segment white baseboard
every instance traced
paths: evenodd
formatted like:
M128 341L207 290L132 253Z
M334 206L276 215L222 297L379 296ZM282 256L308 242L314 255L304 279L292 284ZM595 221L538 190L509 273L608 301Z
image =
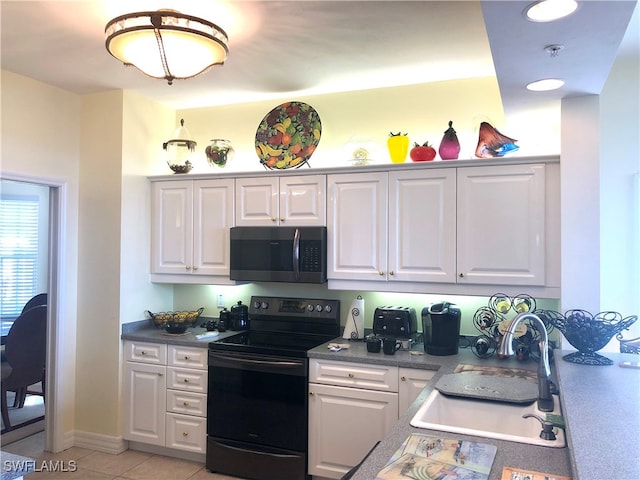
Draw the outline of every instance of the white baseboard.
M141 451L158 455L160 455L192 461L199 463L205 464L207 454L184 451L167 447L157 446L133 441L129 441L129 449Z
M115 437L106 435L80 431L74 431L70 446L80 447L102 452L112 454L118 454L128 450L128 442L120 436ZM65 437L65 445L67 444L67 440Z

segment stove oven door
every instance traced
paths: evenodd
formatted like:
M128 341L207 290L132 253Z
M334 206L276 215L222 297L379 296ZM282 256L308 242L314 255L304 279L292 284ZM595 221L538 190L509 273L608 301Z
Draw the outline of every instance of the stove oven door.
M264 478L301 479L306 477L307 423L307 358L288 358L236 352L209 351L209 370L207 431L208 435L207 456L207 466L210 470L244 478ZM283 478L283 472L292 472Z

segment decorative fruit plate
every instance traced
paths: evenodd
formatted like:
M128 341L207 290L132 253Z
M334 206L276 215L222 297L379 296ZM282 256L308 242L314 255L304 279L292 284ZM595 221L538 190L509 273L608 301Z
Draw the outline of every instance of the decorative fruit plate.
M268 169L282 169L297 168L307 163L319 143L322 128L318 113L307 103L292 101L277 106L266 115L257 128L255 143L256 152L263 166Z

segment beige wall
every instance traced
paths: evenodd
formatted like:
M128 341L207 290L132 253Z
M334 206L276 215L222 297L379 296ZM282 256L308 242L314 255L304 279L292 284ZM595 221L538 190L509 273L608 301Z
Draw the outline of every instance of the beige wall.
M0 83L1 101L1 172L3 177L15 177L22 180L56 186L60 190L62 210L61 235L63 241L58 252L63 267L57 279L59 285L58 312L61 320L54 332L60 354L56 360L58 374L56 403L62 415L58 418L62 427L58 435L60 439L71 432L74 426L75 394L76 346L77 297L79 252L78 248L80 169L80 124L81 112L80 97L70 93L13 73L2 70Z

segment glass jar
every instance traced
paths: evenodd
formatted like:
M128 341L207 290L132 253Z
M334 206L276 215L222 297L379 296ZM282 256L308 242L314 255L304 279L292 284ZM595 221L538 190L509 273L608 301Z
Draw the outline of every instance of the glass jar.
M233 158L234 150L229 140L223 139L212 139L209 144L205 149L207 160L210 166L214 166L223 167Z
M184 120L180 119L180 125L174 133L173 139L163 143L163 149L166 154L166 162L174 173L188 173L193 167L191 159L196 147L197 143L193 140L188 130L184 125Z

